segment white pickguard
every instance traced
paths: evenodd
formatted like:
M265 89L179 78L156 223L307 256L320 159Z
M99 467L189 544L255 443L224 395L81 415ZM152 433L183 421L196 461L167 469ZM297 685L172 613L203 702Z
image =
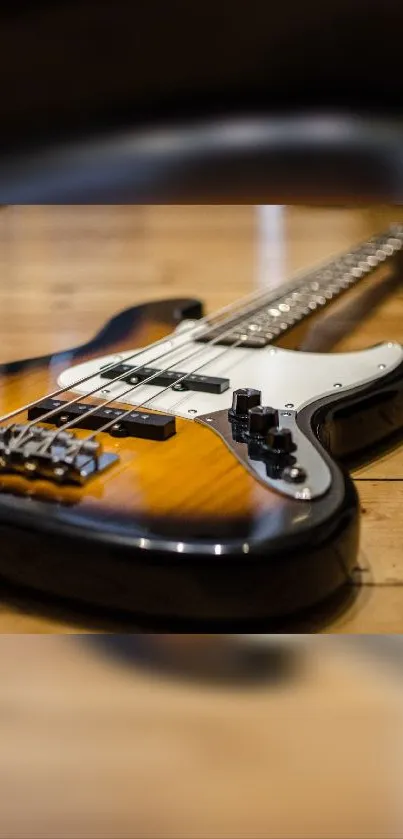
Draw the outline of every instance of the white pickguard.
M146 348L103 357L66 369L59 377L59 385L84 395L98 387L102 389L95 395L103 400L114 399L128 405L138 406L146 402L148 408L191 419L215 411L229 408L232 401L232 390L244 387L260 389L262 393L262 403L280 409L288 407L298 410L304 405L336 390L341 393L375 378L381 378L403 361L403 347L395 342L384 343L359 352L323 354L298 352L268 346L262 350L239 347L209 346L195 342L192 337L197 331L197 326L188 330L180 329L164 342ZM98 375L99 369L107 364L128 361L133 367L147 365L163 370L167 368L191 373L197 368L198 374L224 377L230 379L230 389L221 394L166 390L153 384L134 386L132 392L119 399L130 386L127 382L112 383ZM89 381L78 385L76 381L91 375Z

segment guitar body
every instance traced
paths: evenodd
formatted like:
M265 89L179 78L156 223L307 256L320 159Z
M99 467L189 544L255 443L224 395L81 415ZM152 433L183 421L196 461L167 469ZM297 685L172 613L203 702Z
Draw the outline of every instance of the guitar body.
M302 405L300 393L296 420L300 430L327 469L330 480L327 490L311 501L288 496L265 484L239 457L220 429L230 406L233 385L239 386L249 352L255 380L242 382L244 387L254 387L258 378L264 391L273 387L277 350L240 350L243 361L235 365L237 381L214 402L212 394L209 420L219 417L217 423L209 428L205 412L198 416L187 414L186 399L176 412L176 434L164 441L98 434L105 450L118 455L117 463L82 486L57 485L52 481L4 473L0 475L0 575L14 584L60 598L165 621L229 622L233 625L285 615L304 609L328 596L350 581L358 550L359 508L356 490L347 472L332 458L351 458L371 450L401 428L403 417L403 355L399 344L386 344L358 354L320 356L277 349L293 363L278 377L279 385L294 399L302 380L309 397ZM58 355L12 363L0 367L1 415L54 390L62 382L101 360L132 352L170 335L182 319L199 319L202 305L193 300L172 300L135 307L114 318L93 341L77 349ZM327 360L338 365L326 388L314 366ZM346 386L333 378L343 370L350 378ZM78 395L73 387L64 397L70 399ZM88 432L78 429L76 435L84 438ZM90 396L85 403L98 404Z

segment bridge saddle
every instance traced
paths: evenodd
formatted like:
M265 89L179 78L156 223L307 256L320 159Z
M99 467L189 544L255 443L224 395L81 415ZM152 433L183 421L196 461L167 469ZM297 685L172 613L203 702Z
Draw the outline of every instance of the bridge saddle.
M35 425L14 424L0 428L0 473L18 474L28 478L45 479L61 484L65 483L83 485L90 478L103 471L119 459L117 455L103 452L101 444L96 440L82 441L74 433L66 431L55 434L54 430Z

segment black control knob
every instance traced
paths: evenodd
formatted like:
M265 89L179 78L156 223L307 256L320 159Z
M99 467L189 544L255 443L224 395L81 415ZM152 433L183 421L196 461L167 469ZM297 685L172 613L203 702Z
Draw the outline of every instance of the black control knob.
M233 392L233 398L232 407L229 412L229 418L242 420L247 418L248 412L251 409L261 404L261 391L249 388L241 388L243 389L238 389Z
M267 446L274 451L283 454L287 454L291 452L295 449L291 431L286 428L280 428L276 427L271 429L268 433L266 440Z
M257 405L256 407L250 409L248 413L248 432L251 436L258 435L264 437L266 436L269 430L278 425L278 413L274 408Z

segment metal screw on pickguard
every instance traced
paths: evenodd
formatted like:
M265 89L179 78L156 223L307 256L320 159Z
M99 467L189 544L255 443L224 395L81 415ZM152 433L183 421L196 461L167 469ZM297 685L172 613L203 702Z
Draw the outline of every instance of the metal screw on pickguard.
M111 431L114 432L119 432L121 429L122 428L121 423L116 423L112 426Z
M178 383L172 386L172 390L177 391L183 391L187 390L187 386L183 383Z
M59 418L59 423L62 424L63 424L69 420L69 419L68 415L64 414L62 414Z
M110 393L110 390L108 389L102 389L100 392L101 394L106 395Z
M302 489L297 491L295 494L295 498L301 500L310 500L312 496L312 495L311 491L309 487L303 487Z
M342 386L342 384L340 383L334 383L333 387L334 386L336 388L341 388Z
M25 466L25 470L31 473L35 472L37 468L37 464L33 461L26 461Z
M188 409L188 413L192 414L196 414L197 413L197 409Z
M292 409L294 407L294 403L286 403L285 406L287 408Z
M296 464L295 465L286 467L283 471L281 476L285 481L293 483L297 483L301 482L305 480L307 476L306 472L303 468Z
M380 363L378 366L379 369L381 370L385 369L386 365L384 363Z
M57 466L54 470L54 476L58 478L63 478L67 471L66 467L61 466Z

